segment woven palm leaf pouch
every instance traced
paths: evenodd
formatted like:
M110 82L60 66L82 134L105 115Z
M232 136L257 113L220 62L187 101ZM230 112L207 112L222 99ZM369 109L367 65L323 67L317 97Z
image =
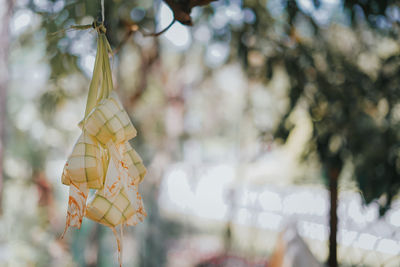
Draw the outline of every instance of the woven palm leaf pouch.
M69 186L69 195L66 224L62 238L70 226L80 228L84 217L111 228L117 240L119 265L122 266L122 230L124 225L132 226L143 220L146 215L138 188L146 173L146 169L141 158L128 142L135 137L137 132L114 90L108 53L112 51L105 35L105 28L102 24L95 27L97 31L97 51L93 75L90 85L84 119L79 124L82 132L65 164L61 179L62 184ZM115 228L120 227L120 234Z

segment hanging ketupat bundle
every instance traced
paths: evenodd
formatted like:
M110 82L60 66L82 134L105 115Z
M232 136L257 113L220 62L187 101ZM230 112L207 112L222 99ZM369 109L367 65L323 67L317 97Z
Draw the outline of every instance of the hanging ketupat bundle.
M128 141L136 136L137 132L113 89L112 76L109 62L108 53L111 49L105 35L105 28L102 24L95 27L98 33L97 51L92 80L90 86L85 115L80 125L82 133L74 147L65 165L62 177L62 183L70 187L66 225L63 236L70 225L80 228L84 215L88 218L111 228L117 238L119 263L121 267L122 252L121 243L123 224L135 225L146 216L141 197L138 191L138 184L143 180L146 170L139 155L131 146ZM97 189L93 196L87 201L89 189ZM117 233L115 227L121 226L121 238Z

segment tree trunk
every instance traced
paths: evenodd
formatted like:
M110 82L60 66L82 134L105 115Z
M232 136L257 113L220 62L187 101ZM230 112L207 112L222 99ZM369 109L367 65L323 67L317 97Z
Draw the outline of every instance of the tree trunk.
M12 0L0 0L0 214L2 214L2 203L4 180L4 167L3 169L4 153L5 131L6 109L7 86L8 82L8 64L9 42L9 23L11 15L12 5Z
M329 248L329 256L328 263L329 267L338 267L337 254L337 232L338 218L337 214L338 200L338 182L339 172L337 168L333 168L329 170L329 180L330 202L330 225Z

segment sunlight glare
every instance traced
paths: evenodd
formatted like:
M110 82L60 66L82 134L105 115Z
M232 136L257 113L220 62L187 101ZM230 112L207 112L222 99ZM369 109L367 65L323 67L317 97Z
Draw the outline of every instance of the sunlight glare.
M21 33L31 24L33 17L32 11L23 9L21 9L16 12L12 20L10 25L11 27L11 32L17 35Z
M183 25L178 22L175 22L174 25L163 34L161 35L165 38L171 43L179 50L183 50L187 49L190 45L191 41L191 36L188 27ZM164 29L172 22L173 16L171 9L163 2L161 2L159 17L159 22L160 20L159 26L157 30L160 31Z

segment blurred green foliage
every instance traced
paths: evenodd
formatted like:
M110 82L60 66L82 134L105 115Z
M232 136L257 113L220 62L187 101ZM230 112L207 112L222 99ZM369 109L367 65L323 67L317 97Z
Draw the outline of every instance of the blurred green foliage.
M219 1L206 8L195 18L195 25L204 22L213 30L211 38L228 42L232 47L231 60L240 60L251 79L263 79L266 83L272 77L274 64L283 64L290 78L290 104L277 129L276 136L285 139L293 128L290 121L290 115L296 108L301 100L306 107L313 124L313 136L307 149L307 153L316 152L323 164L341 170L345 162L351 162L354 169L354 176L367 203L379 198L383 213L389 206L400 186L399 113L399 59L398 52L388 55L376 55L381 38L388 38L395 41L398 37L399 22L397 1L345 1L339 4L338 10L326 15L333 18L318 21L317 12L327 4L323 1L315 1L306 9L297 1L245 1L242 6L255 14L255 20L238 26L227 23L221 28L213 28L210 22L219 8L241 1ZM156 23L155 13L161 2L137 1L105 1L107 34L113 47L121 43L129 25L137 23L139 27L154 28ZM42 27L49 33L64 29L73 24L79 24L88 16L99 18L99 2L88 1L67 1L63 9L55 13L43 11L32 3L30 7L44 17ZM67 42L66 48L76 41L72 38L57 38L48 34L47 52L49 56L53 78L78 70L76 56L70 54L60 43ZM336 21L334 15L340 16L337 21L347 23L353 30L352 43L345 38L346 31L337 26L337 33L333 33ZM42 109L51 109L51 105L57 103L57 93L46 93L42 97L43 102ZM263 63L254 67L249 61L249 53L253 54L258 51ZM363 65L368 64L370 60L375 60L373 70L366 70ZM270 14L274 7L281 9L278 14ZM348 48L334 42L348 42ZM367 62L360 62L363 56ZM135 17L130 14L141 14Z
M150 32L157 28L161 1L105 0L107 36L113 48L121 46L121 51L114 56L118 82L125 106L132 112L139 112L134 122L144 132L134 142L146 162L159 151L179 157L179 152L170 148L181 145L177 139L201 138L202 134L229 135L232 128L212 131L207 128L201 133L183 130L175 135L168 132L164 116L167 107L184 113L187 95L198 93L197 85L204 81L225 64L239 61L248 81L268 85L282 68L288 80L287 96L288 100L275 124L270 127L254 124L260 136L267 140L273 134L276 141L286 141L298 124L292 116L299 109L305 110L312 125L312 135L305 148L304 159L310 161L314 155L318 158L326 172L333 168L341 171L348 164L367 204L378 199L382 214L389 208L400 187L400 83L399 14L398 1L363 0L337 1L219 0L205 8L194 8L192 34L206 28L210 35L208 40L201 42L194 41L184 52L162 49L162 38L143 38L140 32L131 33L131 26L136 25ZM86 94L88 78L80 61L87 47L76 48L85 34L75 31L52 34L73 25L88 24L100 18L100 1L65 1L55 0L42 2L30 0L25 4L40 20L38 30L25 32L18 37L18 44L27 48L45 40L45 58L50 66L47 85L36 99L43 123L62 132L61 144L70 142L73 125L62 125L59 118L69 99L76 99ZM150 212L139 255L140 266L161 266L165 261L168 238L179 235L179 229L174 222L161 221L156 201L158 186L153 180L148 185L145 202ZM9 129L9 155L25 159L33 169L32 173L36 174L45 169L45 160L62 153L56 144L40 143L28 133L12 125ZM82 252L85 238L93 242L105 238L102 228L83 227L79 235L74 236L72 253L79 263L88 262ZM196 88L192 91L172 81L182 79L179 67L193 63L201 69L202 80L189 85ZM228 57L216 65L207 64L206 56L211 43L223 44L228 50ZM251 112L253 105L249 99L252 93L249 89L246 93L246 118L258 115ZM235 11L236 5L242 17L238 20L220 17ZM224 99L207 99L210 110L223 103ZM120 77L121 69L129 69L132 77ZM177 58L175 65L169 63L172 57ZM215 124L229 125L222 119ZM146 255L151 250L152 258Z

